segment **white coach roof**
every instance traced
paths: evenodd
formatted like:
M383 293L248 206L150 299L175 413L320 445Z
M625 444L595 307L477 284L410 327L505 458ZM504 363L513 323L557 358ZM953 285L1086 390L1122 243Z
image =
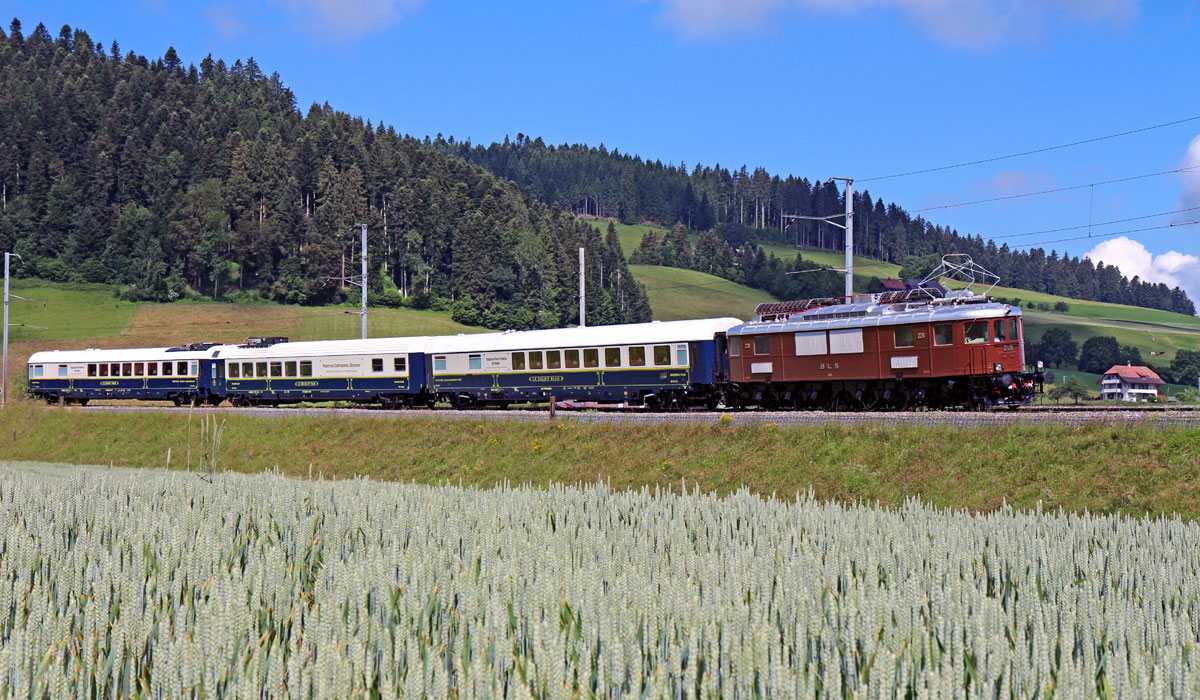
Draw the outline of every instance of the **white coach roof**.
M425 348L428 354L500 351L547 348L564 348L663 343L712 340L714 336L742 323L738 318L722 318L556 329L433 337Z
M41 351L31 354L27 364L48 364L126 362L180 361L206 359L211 357L224 346L217 345L206 350L175 350L166 347L156 348L103 349Z
M233 345L222 346L218 359L259 359L377 354L382 355L395 355L425 352L426 345L430 340L430 336L415 336L411 337L400 337L298 342L279 343L264 347L241 347Z

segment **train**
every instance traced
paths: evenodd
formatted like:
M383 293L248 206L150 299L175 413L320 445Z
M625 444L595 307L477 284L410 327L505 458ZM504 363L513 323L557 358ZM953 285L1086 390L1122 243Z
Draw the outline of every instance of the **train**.
M760 304L749 322L731 317L604 326L433 336L294 342L282 337L258 337L241 344L194 343L176 347L37 351L28 360L28 394L53 405L83 405L96 400L148 400L190 405L274 406L304 402L348 402L394 409L448 406L459 409L568 402L581 406L622 407L667 411L699 408L741 410L883 410L1015 407L1030 403L1045 381L1041 366L1026 367L1021 308L969 291L920 284L911 289L843 297Z

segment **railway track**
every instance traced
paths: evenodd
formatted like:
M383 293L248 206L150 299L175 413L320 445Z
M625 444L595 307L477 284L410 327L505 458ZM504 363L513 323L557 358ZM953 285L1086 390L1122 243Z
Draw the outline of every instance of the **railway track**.
M1080 425L1099 424L1200 428L1200 411L1190 407L1142 407L1138 408L1076 407L1067 408L1031 407L1013 411L979 412L926 411L908 412L740 412L700 411L673 413L654 413L630 410L558 409L553 416L545 409L471 410L385 410L380 408L338 407L235 408L231 407L181 408L169 406L115 405L92 405L62 409L90 413L119 413L164 412L185 415L190 411L205 414L231 414L270 418L289 417L361 417L385 420L401 420L419 418L536 421L560 420L591 424L692 424L771 425L782 427L813 425L907 425L933 427L977 428L1018 424Z

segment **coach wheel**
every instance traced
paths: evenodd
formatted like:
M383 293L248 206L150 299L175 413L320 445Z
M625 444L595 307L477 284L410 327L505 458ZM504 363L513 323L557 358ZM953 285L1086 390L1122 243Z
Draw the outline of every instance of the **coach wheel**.
M51 396L47 396L45 399L48 406L55 406L59 405L59 401L57 397Z

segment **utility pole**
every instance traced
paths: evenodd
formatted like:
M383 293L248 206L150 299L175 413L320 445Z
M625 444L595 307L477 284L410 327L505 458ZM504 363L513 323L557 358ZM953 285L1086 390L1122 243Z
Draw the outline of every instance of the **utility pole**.
M36 299L29 299L15 295L10 295L9 287L10 275L10 259L14 257L21 259L20 255L14 253L4 252L4 288L3 311L3 349L2 370L0 370L0 408L6 407L7 401L8 375L8 330L10 325L15 325L44 330L46 328L21 324L9 324L9 301L11 297L25 301L42 301L45 310L46 300Z
M366 339L368 335L367 322L368 269L367 266L367 227L365 223L360 224L361 230L361 309L360 314L362 339Z
M581 246L578 250L579 260L579 327L586 327L585 302L585 249Z
M829 270L845 272L845 282L844 293L847 298L853 295L853 198L853 178L833 177L826 181L840 180L846 182L845 205L845 214L836 214L824 216L808 216L788 214L782 215L784 219L814 220L820 222L825 222L844 229L845 268L824 268ZM845 224L840 224L832 220L844 217Z

